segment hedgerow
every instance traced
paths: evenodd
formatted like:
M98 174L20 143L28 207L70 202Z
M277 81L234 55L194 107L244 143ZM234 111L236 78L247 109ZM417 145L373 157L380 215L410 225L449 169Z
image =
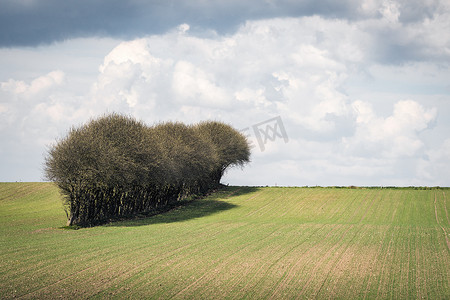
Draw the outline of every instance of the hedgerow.
M250 153L248 142L244 136L227 124L214 121L203 122L195 125L186 125L182 123L170 122L149 126L131 117L118 114L110 114L93 120L77 128L71 128L67 135L50 147L45 162L45 173L48 180L55 182L63 195L65 209L68 219L68 225L92 225L112 218L128 216L162 208L189 196L204 194L218 186L225 171L232 166L242 166L249 161Z

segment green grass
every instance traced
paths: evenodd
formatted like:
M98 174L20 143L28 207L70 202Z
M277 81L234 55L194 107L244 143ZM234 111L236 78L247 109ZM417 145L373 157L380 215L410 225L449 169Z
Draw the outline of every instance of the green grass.
M290 299L295 298L344 299L365 298L369 299L406 298L450 299L450 223L449 218L450 190L301 188L267 188L231 187L163 214L141 219L123 221L95 227L76 230L63 230L66 218L57 189L51 183L0 183L0 298L117 298L169 298Z

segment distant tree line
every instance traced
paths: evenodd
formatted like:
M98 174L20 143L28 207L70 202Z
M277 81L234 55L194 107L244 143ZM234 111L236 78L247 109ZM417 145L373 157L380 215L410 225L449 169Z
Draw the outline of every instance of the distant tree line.
M68 219L68 225L89 225L101 222L111 218L126 216L151 211L171 204L192 195L204 194L220 185L220 181L226 170L232 166L242 166L249 161L250 153L248 142L242 134L226 124L214 121L207 121L192 125L175 122L169 122L148 126L136 119L118 114L111 114L93 120L77 128L72 128L67 135L50 148L45 161L45 173L48 180L55 182L64 196L65 208Z

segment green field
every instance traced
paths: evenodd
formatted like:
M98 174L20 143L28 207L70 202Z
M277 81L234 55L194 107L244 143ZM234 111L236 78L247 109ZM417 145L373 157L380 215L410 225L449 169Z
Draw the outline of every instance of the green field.
M338 298L342 299L365 298L370 299L407 298L450 299L450 222L449 218L450 190L301 188L269 188L229 187L202 200L198 200L161 215L78 230L63 230L66 218L57 189L51 183L0 183L0 298L113 298L210 299L214 298L247 299Z

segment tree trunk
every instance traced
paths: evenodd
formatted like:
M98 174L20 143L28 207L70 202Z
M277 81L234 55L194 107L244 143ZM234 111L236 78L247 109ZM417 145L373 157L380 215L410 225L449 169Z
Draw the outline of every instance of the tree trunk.
M70 214L70 218L68 219L67 226L71 226L73 223L74 218L73 214Z

